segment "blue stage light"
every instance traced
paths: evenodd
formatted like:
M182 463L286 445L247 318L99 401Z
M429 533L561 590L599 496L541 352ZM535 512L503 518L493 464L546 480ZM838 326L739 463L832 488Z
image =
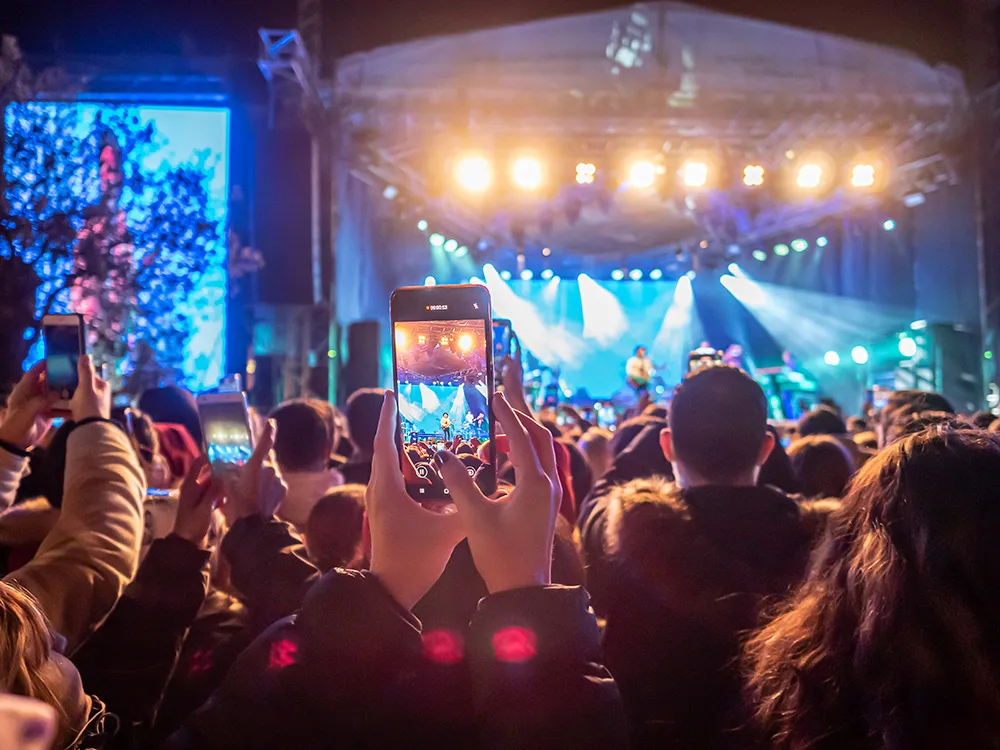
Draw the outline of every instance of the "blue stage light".
M828 238L824 236L820 236L816 241L816 246L822 248L828 246Z
M542 279L547 280L551 279L554 275L552 269L544 269L540 274Z
M611 278L616 281L620 281L624 279L625 275L624 271L620 269L614 269L611 273Z
M882 225L885 231L893 231L896 227L896 222L891 218L885 220Z
M424 282L424 286L435 286L437 283L435 277L430 275L425 278Z
M761 249L757 249L753 251L752 256L756 261L762 262L766 261L767 257L767 253Z
M429 243L432 245L430 246L439 247L445 244L445 240L444 236L438 233L434 233L429 236Z
M525 269L520 272L520 277L522 280L529 281L533 278L533 272L529 269Z
M663 275L663 271L659 268L655 268L650 271L649 278L654 281L662 279Z
M447 239L443 246L445 251L451 253L456 251L458 247L458 242L454 239Z
M640 281L643 277L643 272L639 269L634 269L629 272L629 278L634 281Z
M428 230L428 221L422 219L417 222L417 226L418 230L422 232Z
M509 281L512 277L512 273L508 270L504 270L500 272L500 277L505 281Z

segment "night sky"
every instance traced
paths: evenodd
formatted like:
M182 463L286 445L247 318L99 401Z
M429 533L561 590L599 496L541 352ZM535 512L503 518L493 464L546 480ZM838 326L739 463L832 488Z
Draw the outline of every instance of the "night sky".
M28 53L97 54L173 54L183 50L207 56L231 54L253 58L257 50L257 27L287 28L295 25L296 5L295 0L13 0L0 0L0 24L5 32L17 34ZM717 10L838 33L907 48L934 62L961 63L959 0L703 0L699 5ZM529 4L497 0L326 0L327 52L336 55L435 34L452 33L628 4L611 0L535 0Z

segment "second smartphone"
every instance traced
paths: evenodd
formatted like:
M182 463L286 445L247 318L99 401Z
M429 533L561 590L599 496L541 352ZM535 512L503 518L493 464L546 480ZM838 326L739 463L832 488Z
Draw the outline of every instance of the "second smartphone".
M394 383L401 429L400 446L414 454L419 483L407 483L407 492L418 501L447 500L448 491L435 468L433 453L446 448L450 451L456 438L473 447L488 440L488 456L485 465L469 455L463 461L483 492L490 495L496 488L495 422L490 401L494 390L493 335L490 294L486 287L479 285L444 285L431 287L406 287L395 290L390 300L393 341Z

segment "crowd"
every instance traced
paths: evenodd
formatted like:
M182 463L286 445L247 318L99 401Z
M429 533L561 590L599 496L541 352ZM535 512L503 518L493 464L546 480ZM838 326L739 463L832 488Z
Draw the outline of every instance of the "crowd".
M492 448L484 441L418 442L399 455L394 394L368 389L352 394L343 411L315 398L286 402L263 417L252 458L239 469L209 466L193 397L175 387L149 390L133 408L112 410L110 389L83 356L69 415L53 430L43 364L31 369L13 390L0 417L0 746L15 748L380 748L384 747L906 749L1000 747L1000 563L993 546L1000 533L1000 424L988 413L960 417L940 394L898 391L880 412L846 420L832 404L803 415L786 450L768 419L766 396L754 380L734 366L709 367L687 375L667 406L649 404L607 433L570 408L533 414L525 401L519 368L507 364L503 393L493 396L500 489L485 497L475 479ZM423 476L446 485L451 502L415 503L405 489ZM149 490L178 491L165 524L154 522L159 506Z

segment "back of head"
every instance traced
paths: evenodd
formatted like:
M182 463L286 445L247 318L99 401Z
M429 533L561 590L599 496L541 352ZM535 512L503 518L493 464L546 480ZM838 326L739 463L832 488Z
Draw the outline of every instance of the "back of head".
M840 435L848 433L848 429L842 418L832 410L826 407L820 407L800 417L798 424L798 433L800 437L807 437L813 435Z
M589 494L594 482L593 473L585 456L579 447L569 439L564 438L559 441L567 450L569 461L570 482L572 486L573 495L577 503L582 503Z
M909 389L892 392L879 416L878 432L881 447L887 445L891 442L888 436L894 429L894 425L898 416L907 412L914 413L929 411L942 412L954 414L955 410L945 397L937 393Z
M996 416L990 411L979 411L971 417L970 421L977 429L989 429L992 424L996 419Z
M348 399L345 410L345 414L349 428L352 442L362 452L370 456L373 451L374 441L385 391L381 389L370 388L356 390Z
M154 422L178 424L185 427L198 446L203 446L203 435L196 401L193 395L187 391L175 386L168 386L149 389L140 396L138 404L139 409L150 417Z
M39 699L55 707L65 723L66 715L52 689L45 682L43 671L51 658L51 644L48 626L43 613L32 596L18 587L0 580L0 691Z
M324 403L315 399L297 399L282 403L271 412L270 417L276 421L277 426L274 449L278 465L284 471L320 471L325 470L332 447L331 423L329 417L328 410L323 408Z
M601 478L610 464L611 458L610 443L612 434L598 427L592 427L579 439L578 446L585 456L591 469L594 480Z
M675 461L689 468L708 481L725 483L752 469L760 457L767 432L767 404L765 395L759 384L739 368L718 365L689 373L677 388L671 405L669 421Z
M638 436L640 432L648 426L654 424L659 424L666 426L666 420L664 420L649 416L641 416L628 419L620 425L611 438L610 444L610 448L612 456L616 456L626 449L633 439Z
M808 498L838 498L842 496L853 473L853 461L851 455L840 441L830 435L813 435L796 440L787 450L797 477L800 492Z
M364 503L365 487L361 485L344 485L334 489L318 501L311 511L306 527L306 543L309 554L319 569L324 572L336 567L344 567L359 561L359 547L361 542L365 507Z
M1000 529L1000 510L994 478L1000 473L1000 435L939 425L897 441L869 461L857 474L818 551L806 582L749 644L750 689L759 722L768 736L780 738L783 747L839 747L928 748L992 744L997 736L1000 702L1000 601L996 596L1000 574L995 548Z

